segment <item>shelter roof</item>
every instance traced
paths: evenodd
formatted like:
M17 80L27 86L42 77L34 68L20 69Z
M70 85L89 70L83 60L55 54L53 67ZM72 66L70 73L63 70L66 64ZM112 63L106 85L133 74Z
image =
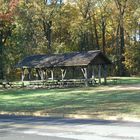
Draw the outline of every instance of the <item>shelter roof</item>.
M99 50L94 50L96 51L80 52L67 53L61 54L54 54L48 55L44 54L40 55L33 55L26 57L16 65L16 68L44 68L61 67L65 67L82 66L86 66L92 63L93 65L100 64L111 64L111 61Z

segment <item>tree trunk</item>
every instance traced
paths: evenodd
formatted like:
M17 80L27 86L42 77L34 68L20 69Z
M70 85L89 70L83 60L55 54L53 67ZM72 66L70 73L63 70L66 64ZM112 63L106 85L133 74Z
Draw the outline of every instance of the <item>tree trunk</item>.
M1 31L0 34L0 79L4 79L3 68L3 33L2 32L4 31Z
M1 37L0 40L0 79L4 80L2 79L4 79L3 68L3 44L1 42Z
M47 31L48 45L48 53L52 53L51 42L52 41L51 38L52 30L51 29L52 23L53 22L49 21L47 23Z
M52 28L52 21L45 21L44 19L43 24L43 25L45 36L47 40L48 44L47 49L47 51L50 55L52 52L51 44L52 42L51 36L52 34L51 26Z
M97 25L95 17L93 17L94 23L94 29L96 42L96 48L99 49L99 40L97 28Z
M120 43L119 47L120 45L119 58L119 75L121 76L125 76L126 69L125 68L124 63L123 65L124 58L123 54L124 54L125 43L124 34L124 19L125 9L127 8L127 4L128 0L121 1L119 0L114 0L116 4L116 6L119 12L119 21L118 21L120 25L120 29L119 27L120 31L120 37L119 35L120 39Z
M139 44L140 42L140 22L139 20L138 24L139 36Z
M123 20L123 16L122 14L120 21L121 19L120 24L120 59L119 72L120 76L124 76L125 74L125 67L123 63L124 59L124 55L123 57L125 45L124 36L124 29Z
M120 26L120 22L117 27L116 36L116 50L115 54L116 52L115 56L116 54L115 64L118 68L115 72L118 76L119 74L119 69L120 55L120 49L119 38Z
M103 16L102 19L102 50L104 54L106 54L105 50L106 44L106 36L105 38L106 29L105 20Z
M90 13L89 15L90 19L89 17L90 21L90 34L91 40L90 38L91 42L91 48L93 48L93 50L96 48L94 40L95 40L94 31L94 29L92 19Z

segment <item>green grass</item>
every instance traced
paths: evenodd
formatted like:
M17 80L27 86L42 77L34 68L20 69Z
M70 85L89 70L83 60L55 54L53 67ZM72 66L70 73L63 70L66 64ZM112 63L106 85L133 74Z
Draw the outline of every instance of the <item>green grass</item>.
M140 91L138 90L130 90L126 91L120 90L113 90L103 91L99 89L108 89L108 87L98 87L96 88L92 88L62 89L40 90L10 90L0 91L0 112L28 112L33 113L39 111L43 113L58 113L73 114L77 114L100 115L111 115L124 114L135 115L140 118Z
M111 88L111 84L106 86L101 86L85 88L80 88L58 89L42 89L32 90L22 89L4 90L0 90L0 113L4 112L11 113L19 112L23 113L31 113L40 112L41 114L50 113L76 114L93 115L116 115L121 114L125 115L134 116L133 115L139 118L140 118L140 90L130 90L126 88L126 90L119 90L115 84L114 87L116 86L116 90ZM124 77L126 78L120 78L121 82L121 84L128 84L126 85L135 84L139 84L140 82L140 78L130 78Z
M108 84L122 85L123 84L140 84L140 77L115 77L111 77L110 79L109 77ZM118 81L109 80L112 78L113 79L114 78L115 79L116 78L117 80Z

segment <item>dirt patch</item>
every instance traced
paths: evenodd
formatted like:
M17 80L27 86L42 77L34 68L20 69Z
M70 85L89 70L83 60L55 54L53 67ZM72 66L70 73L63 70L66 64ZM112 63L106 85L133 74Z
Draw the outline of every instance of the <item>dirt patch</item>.
M111 90L140 90L140 84L135 84L133 85L121 85L115 86L108 88Z
M113 91L118 90L127 90L125 91L131 90L135 90L140 91L140 84L135 84L131 85L121 85L107 86L99 87L95 90L100 91L110 91L115 90Z

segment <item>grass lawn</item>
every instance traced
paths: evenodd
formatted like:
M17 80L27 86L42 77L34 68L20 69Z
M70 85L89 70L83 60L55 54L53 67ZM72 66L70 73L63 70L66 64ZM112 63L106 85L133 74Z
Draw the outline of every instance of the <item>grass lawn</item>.
M109 77L108 84L116 84L114 85L119 84L119 85L122 84L140 84L140 77L110 77L118 80L115 82L111 80L110 79ZM103 82L103 79L102 80Z
M140 90L138 89L119 89L116 85L110 86L112 85L106 85L108 86L103 86L84 88L79 88L57 89L45 89L29 90L25 89L9 90L0 90L0 112L15 113L15 112L28 113L38 113L42 114L53 113L72 114L93 115L98 116L105 115L110 116L123 115L134 116L138 118L140 118ZM125 80L129 82L129 85L131 82L127 79ZM131 80L133 84L134 84L134 80ZM139 78L139 82L140 84L140 80Z

